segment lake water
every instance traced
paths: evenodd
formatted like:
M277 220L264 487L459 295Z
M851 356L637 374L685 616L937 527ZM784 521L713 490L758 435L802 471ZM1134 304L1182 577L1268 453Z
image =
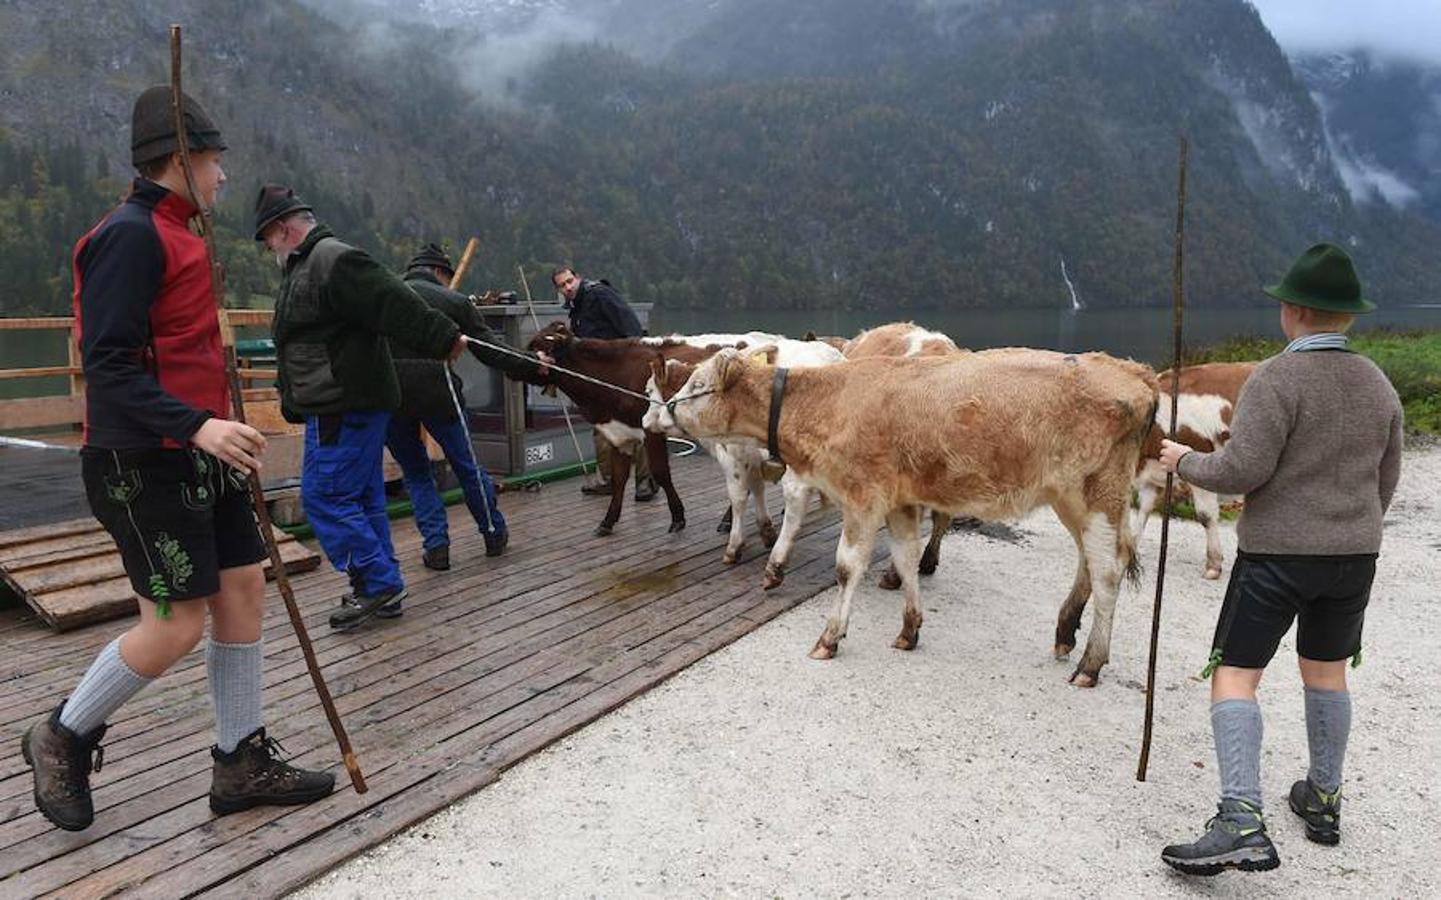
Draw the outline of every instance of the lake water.
M1000 346L1029 346L1072 352L1098 349L1165 367L1171 356L1171 311L1159 308L1087 310L1023 309L910 312L900 315L877 312L715 310L668 310L660 306L652 311L650 333L740 332L758 330L800 336L810 329L819 334L850 337L862 329L908 317L929 328L947 333L960 345L977 349ZM1196 347L1237 335L1280 336L1277 306L1242 309L1187 309L1183 328L1185 344ZM56 331L17 332L0 330L0 369L65 364L65 333ZM1384 308L1359 320L1358 328L1441 329L1441 304ZM66 392L68 382L63 378L0 380L0 398Z

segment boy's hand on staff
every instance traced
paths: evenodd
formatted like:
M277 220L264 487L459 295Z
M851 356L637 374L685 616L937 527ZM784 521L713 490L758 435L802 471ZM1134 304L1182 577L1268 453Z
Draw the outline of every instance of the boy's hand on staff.
M1163 467L1169 473L1176 473L1180 459L1186 454L1193 451L1191 447L1182 443L1172 441L1168 439L1163 439L1160 460Z
M191 441L194 445L240 471L260 473L261 465L259 458L265 449L267 442L265 436L256 429L244 423L213 417L205 422L192 437Z

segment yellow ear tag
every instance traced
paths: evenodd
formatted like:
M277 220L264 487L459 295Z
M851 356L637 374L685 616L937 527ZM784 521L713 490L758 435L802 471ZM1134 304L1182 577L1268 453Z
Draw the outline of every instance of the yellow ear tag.
M764 351L757 351L752 354L750 358L753 363L764 365L768 363L767 353Z

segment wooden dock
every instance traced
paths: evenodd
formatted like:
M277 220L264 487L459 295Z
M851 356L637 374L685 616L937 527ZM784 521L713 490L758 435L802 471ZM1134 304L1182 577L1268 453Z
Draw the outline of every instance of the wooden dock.
M689 528L671 536L664 501L628 506L612 538L591 537L605 501L580 496L577 481L554 484L535 494L506 494L502 501L513 535L506 555L489 560L462 506L451 509L452 570L441 574L420 568L418 536L408 519L393 524L411 595L403 618L373 623L351 634L331 633L325 620L346 584L327 566L297 582L298 600L371 790L363 796L352 792L278 597L273 597L265 622L265 711L270 732L300 764L337 771L337 792L310 807L259 809L217 819L207 807L213 719L201 652L192 653L123 708L109 725L103 771L92 777L98 815L87 832L57 831L33 809L31 777L17 747L24 728L55 706L123 623L95 626L56 636L25 609L0 609L0 897L273 896L304 884L329 868L497 779L503 770L835 583L832 561L840 522L834 511L813 515L796 547L786 584L774 592L759 590L764 550L752 534L739 565L721 563L724 536L714 530L725 501L718 470L708 459L676 459L675 477L687 506Z

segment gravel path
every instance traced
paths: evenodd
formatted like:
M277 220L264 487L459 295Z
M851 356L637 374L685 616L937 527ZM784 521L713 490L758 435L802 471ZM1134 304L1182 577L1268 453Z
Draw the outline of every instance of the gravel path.
M1161 845L1195 835L1213 809L1216 786L1205 683L1198 680L1225 583L1202 580L1203 533L1193 522L1173 526L1158 675L1156 734L1148 783L1135 782L1159 525L1154 519L1140 546L1148 571L1142 587L1124 589L1117 611L1113 658L1094 691L1067 685L1071 664L1050 659L1055 614L1072 578L1074 545L1048 511L1031 516L1013 529L948 536L939 573L925 582L921 647L911 654L890 649L900 623L900 598L869 587L862 591L839 656L824 664L806 658L832 598L830 591L695 665L660 687L512 769L497 783L336 870L299 893L303 897L876 896L1239 896L1252 893L1402 897L1440 895L1441 675L1435 649L1441 640L1441 449L1408 451L1368 616L1364 665L1351 673L1356 709L1348 759L1343 845L1333 849L1311 844L1281 798L1306 761L1302 695L1289 636L1261 689L1267 729L1262 771L1270 826L1284 863L1273 873L1186 880L1159 863Z

